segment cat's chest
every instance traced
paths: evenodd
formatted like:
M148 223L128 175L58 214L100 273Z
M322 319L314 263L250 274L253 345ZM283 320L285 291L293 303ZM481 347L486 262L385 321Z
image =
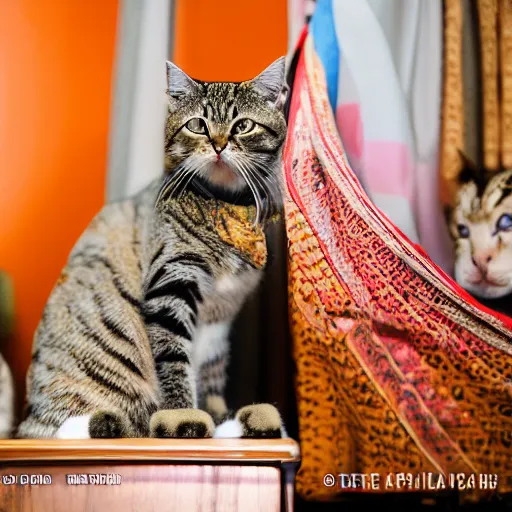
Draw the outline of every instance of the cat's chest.
M257 287L262 276L262 271L252 268L238 273L220 273L213 281L204 299L204 301L200 309L200 315L202 323L208 323L227 320L234 316L240 309L249 294L253 292Z
M244 287L250 280L250 274L245 272L242 274L232 274L226 273L221 275L214 280L213 286L212 295L228 295L237 294L243 291Z

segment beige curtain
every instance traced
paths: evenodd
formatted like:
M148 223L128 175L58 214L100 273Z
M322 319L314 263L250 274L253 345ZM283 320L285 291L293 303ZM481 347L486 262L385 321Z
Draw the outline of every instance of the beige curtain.
M474 162L492 170L512 167L512 0L444 0L445 24L444 51L444 85L442 117L443 123L442 129L441 174L444 184L443 201L451 204L457 185L457 179L462 163L457 150L462 149Z

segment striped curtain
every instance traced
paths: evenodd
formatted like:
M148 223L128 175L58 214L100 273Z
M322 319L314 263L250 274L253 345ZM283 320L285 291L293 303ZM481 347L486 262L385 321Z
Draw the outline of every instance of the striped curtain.
M309 24L315 43L315 49L322 60L326 74L329 98L345 153L353 170L374 203L410 240L421 245L434 261L448 273L452 273L453 259L452 248L439 196L439 151L442 80L442 0L317 0L314 15ZM294 11L303 15L302 26L308 20L303 2L304 9ZM300 24L297 18L291 32Z

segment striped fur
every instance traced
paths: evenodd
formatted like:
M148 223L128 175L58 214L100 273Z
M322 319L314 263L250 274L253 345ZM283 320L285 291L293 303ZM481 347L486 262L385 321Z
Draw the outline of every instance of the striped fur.
M281 149L287 128L282 111L284 62L280 59L255 79L241 84L206 83L193 80L175 66L169 63L169 113L166 131L166 171L163 177L132 198L105 206L78 241L47 303L35 337L32 361L27 377L27 404L25 418L16 432L19 438L162 436L181 437L212 436L212 415L217 423L226 417L227 407L223 399L230 324L261 278L266 256L262 224L278 205ZM272 419L271 427L260 421L262 436L276 432L274 413L263 415Z

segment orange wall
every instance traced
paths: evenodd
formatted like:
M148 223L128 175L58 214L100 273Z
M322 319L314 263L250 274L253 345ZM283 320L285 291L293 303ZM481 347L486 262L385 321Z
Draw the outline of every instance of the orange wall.
M0 0L0 200L2 215L0 226L0 268L7 270L14 279L17 318L15 335L6 352L17 381L19 403L23 399L25 374L29 363L33 334L48 296L72 246L104 201L112 68L114 56L117 15L117 0L91 0L84 2L68 0ZM243 1L239 0L177 0L175 61L193 76L207 80L241 80L253 77L279 56L286 53L286 0Z
M213 81L240 81L254 77L273 61L287 52L287 0L177 0L176 5L175 62L193 77Z
M0 193L2 217L0 223L0 267L8 271L14 279L17 318L15 336L6 354L17 379L18 399L22 399L24 376L29 362L33 335L46 299L74 242L104 201L106 163L112 64L114 55L117 0L74 1L70 0L0 0Z

